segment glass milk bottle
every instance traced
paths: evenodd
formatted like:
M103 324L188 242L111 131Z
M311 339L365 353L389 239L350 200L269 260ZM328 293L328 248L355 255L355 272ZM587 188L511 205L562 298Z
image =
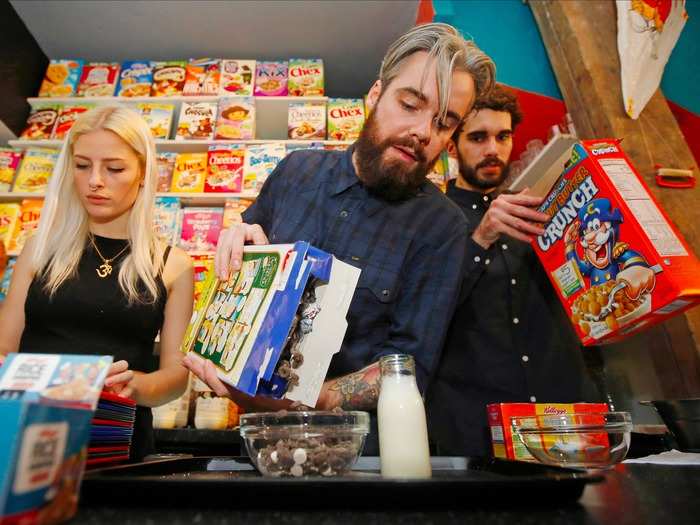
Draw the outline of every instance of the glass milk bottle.
M381 384L377 410L381 466L381 474L386 477L411 478L423 478L431 476L431 469L425 411L422 398L418 389L415 376L415 363L412 356L403 354L386 355L380 359Z

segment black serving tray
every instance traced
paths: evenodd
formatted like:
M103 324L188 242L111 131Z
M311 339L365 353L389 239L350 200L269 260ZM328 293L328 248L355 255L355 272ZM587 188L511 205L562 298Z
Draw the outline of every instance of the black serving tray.
M501 506L518 505L549 506L575 502L581 495L586 484L604 480L600 473L553 467L537 464L493 459L432 457L433 478L418 480L383 479L379 472L379 457L361 457L349 475L341 477L265 478L256 471L248 458L232 457L197 457L171 459L99 469L87 473L82 484L81 503L86 505L120 502L138 505L167 507L183 505L228 506L255 508L285 507L312 508L432 507L453 508L476 505Z

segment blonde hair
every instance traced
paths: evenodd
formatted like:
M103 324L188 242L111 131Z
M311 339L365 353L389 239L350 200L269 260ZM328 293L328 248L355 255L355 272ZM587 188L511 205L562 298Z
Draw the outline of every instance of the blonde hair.
M155 302L159 295L157 277L162 269L163 246L157 239L152 223L157 173L155 146L149 127L139 114L125 107L117 106L100 107L85 113L78 118L66 138L49 183L35 241L32 262L34 272L45 279L45 289L51 296L68 279L74 276L89 237L88 216L75 187L73 173L74 166L73 147L79 137L96 130L109 130L117 135L132 148L139 160L143 176L143 184L131 209L128 222L128 238L131 250L119 266L118 283L130 302ZM145 285L147 298L139 290L139 280Z
M430 23L414 27L395 41L388 50L381 64L379 75L383 92L399 73L404 61L416 52L423 51L428 52L429 58L436 61L439 104L438 118L444 119L447 112L451 90L452 76L453 71L464 71L471 75L475 84L477 99L490 91L495 81L495 65L491 58L478 48L474 42L465 40L455 28L450 25L442 23ZM421 84L425 82L428 69L426 67Z

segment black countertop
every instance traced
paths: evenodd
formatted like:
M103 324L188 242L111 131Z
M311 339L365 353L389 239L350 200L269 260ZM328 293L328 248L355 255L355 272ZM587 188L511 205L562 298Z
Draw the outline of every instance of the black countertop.
M75 524L98 524L117 523L124 525L148 523L174 525L198 523L209 525L232 523L260 525L350 523L374 524L413 523L456 524L473 523L481 525L545 524L609 524L614 525L637 524L696 524L700 522L700 467L622 464L607 472L605 481L587 486L578 503L561 506L543 493L539 501L516 507L507 507L508 493L503 493L503 503L497 506L447 509L402 511L382 508L382 494L376 494L376 510L327 509L321 510L273 510L237 508L235 493L231 494L230 503L223 508L207 508L207 501L192 501L189 508L160 508L156 502L147 508L130 506L128 501L121 501L111 506L81 504L78 514L70 523ZM309 494L309 498L323 497L317 494Z

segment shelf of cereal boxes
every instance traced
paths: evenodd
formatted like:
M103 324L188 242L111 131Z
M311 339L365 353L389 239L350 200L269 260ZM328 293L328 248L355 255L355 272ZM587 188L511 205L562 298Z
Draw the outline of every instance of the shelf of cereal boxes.
M176 140L156 139L155 142L157 151L178 152L190 152L205 151L210 145L250 145L280 143L298 145L323 143L325 145L350 145L354 141L318 140L262 139L238 140ZM63 140L22 140L18 139L8 141L9 145L16 148L23 149L35 147L56 148L60 148L63 144Z
M323 96L296 97L292 96L255 96L255 108L255 132L257 137L266 140L282 139L287 137L289 104L297 102L320 102L327 103L329 97ZM91 104L101 106L113 104L128 104L145 102L159 104L170 104L174 106L173 120L177 122L182 102L215 102L224 97L214 96L174 96L172 97L31 97L26 99L30 105L53 104L69 105L74 104Z
M156 197L178 197L183 206L203 206L220 207L224 206L227 199L236 198L241 198L255 200L258 195L258 191L245 191L233 193L208 193L162 192L156 193ZM0 192L0 203L13 202L19 202L25 199L43 199L45 193L13 192Z

